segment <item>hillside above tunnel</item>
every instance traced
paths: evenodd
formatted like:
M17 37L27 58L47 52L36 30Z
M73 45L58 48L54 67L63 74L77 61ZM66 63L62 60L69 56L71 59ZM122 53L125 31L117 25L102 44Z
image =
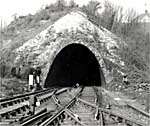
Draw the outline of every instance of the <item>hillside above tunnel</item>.
M71 44L80 44L88 48L93 54L98 62L99 65L102 70L105 79L107 83L110 82L113 77L114 76L110 74L114 70L121 74L125 66L119 55L120 51L120 46L125 45L125 44L121 39L110 32L106 29L100 26L100 27L95 26L95 25L90 22L85 14L79 11L73 11L58 20L53 24L48 27L39 34L38 34L32 39L31 39L15 50L16 55L15 64L18 65L24 63L29 66L28 62L31 65L38 66L42 68L42 77L43 85L50 70L53 63L53 62L61 50L67 46ZM78 53L79 57L81 56ZM70 53L72 52L67 52Z

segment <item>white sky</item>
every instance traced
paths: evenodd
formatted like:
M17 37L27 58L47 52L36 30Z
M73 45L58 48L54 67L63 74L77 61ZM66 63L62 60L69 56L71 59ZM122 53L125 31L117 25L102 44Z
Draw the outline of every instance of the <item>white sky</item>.
M2 18L8 24L12 19L12 15L16 13L19 15L26 15L30 13L33 14L37 11L43 6L48 4L51 3L55 2L57 0L0 0L0 18ZM125 8L133 8L139 13L143 13L145 9L145 1L147 1L148 5L147 7L150 13L150 0L110 0L108 1L113 1L113 3L120 5L121 5ZM82 5L87 3L87 2L91 0L75 0L78 4ZM102 0L96 0L99 1L104 1ZM66 0L68 1L70 0Z

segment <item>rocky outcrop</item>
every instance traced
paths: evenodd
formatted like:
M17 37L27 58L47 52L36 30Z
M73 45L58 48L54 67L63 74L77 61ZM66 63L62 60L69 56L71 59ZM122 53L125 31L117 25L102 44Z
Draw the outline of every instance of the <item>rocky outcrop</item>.
M78 11L74 11L66 15L58 20L52 25L50 26L32 39L23 44L24 45L20 47L15 50L16 55L15 64L23 64L21 63L28 64L28 62L30 62L34 65L36 66L40 66L42 69L43 83L54 59L59 52L65 47L70 44L75 43L79 43L89 48L95 55L102 69L107 82L109 82L110 81L108 77L110 72L112 69L117 69L119 72L124 66L124 62L122 62L120 57L119 56L119 49L122 44L124 44L119 38L110 32L106 29L102 27L98 27L93 24L88 20L86 15L83 13Z

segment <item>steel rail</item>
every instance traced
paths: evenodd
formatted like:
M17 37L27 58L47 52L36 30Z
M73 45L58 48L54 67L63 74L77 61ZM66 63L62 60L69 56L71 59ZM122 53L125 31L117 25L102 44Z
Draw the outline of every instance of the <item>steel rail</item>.
M67 114L68 115L72 118L79 124L82 126L86 126L86 125L82 123L82 122L78 120L73 116L73 111L72 113L69 109L65 109L65 111Z
M115 113L109 110L102 108L99 107L99 110L107 114L112 115L116 117L118 117L125 120L140 126L146 126L146 124L144 124L136 120L134 120L124 116L117 113ZM78 102L79 101L92 107L96 108L97 106L82 99L78 98ZM127 121L126 123L128 124Z
M29 94L30 95L34 95L38 97L42 97L41 96L50 92L52 93L54 91L47 89L49 90L43 90L39 92L36 92L28 94L22 95L16 98L16 97L10 100L10 99L2 102L1 104L0 102L0 111L1 109L0 114L1 118L2 117L6 115L9 115L13 112L19 109L22 109L23 107L28 108L29 104L29 102L28 102L30 98Z
M36 121L41 121L41 118L45 117L47 115L51 113L46 111L48 110L47 109L43 109L43 110L36 114L31 117L27 118L21 122L20 121L21 126L25 126L32 125L33 122ZM33 125L34 125L34 124L33 123Z
M67 108L63 111L66 111L64 112L68 114L66 115L68 115L81 125L83 126L87 126L86 125L82 123L82 122L78 120L74 117L74 113L70 110ZM63 108L63 106L57 102L55 96L53 96L53 99L55 103L58 107Z
M2 108L0 112L1 114L0 114L0 118L3 118L2 124L3 122L5 122L5 117L8 116L10 117L10 121L11 119L16 119L13 121L13 123L16 123L16 121L15 121L17 119L18 120L17 122L22 120L23 122L20 122L20 125L24 125L24 126L26 125L27 126L28 124L32 124L32 122L34 122L37 119L38 120L46 119L46 117L50 117L50 115L49 114L53 111L45 112L44 113L41 113L41 112L40 113L39 112L32 116L29 116L27 117L27 116L23 116L24 114L22 113L23 115L19 117L16 118L16 116L18 115L18 111L20 110L21 111L23 112L24 111L22 107L28 106L26 104L23 104L23 103L26 103L27 101L24 101L23 103L17 103L17 104L16 103L13 106L9 106L7 108L3 108L3 109ZM45 99L44 102L46 102L47 100L49 100L54 93L54 91L56 94L59 94L61 93L67 91L67 88L62 88L62 89L59 89L59 90L57 89L57 90L53 91L52 92L48 90L44 92L41 92L41 93L35 94L38 100L42 100ZM13 115L13 117L10 117L10 116L12 116L12 113L17 113L15 115ZM47 94L49 93L50 95ZM49 116L47 116L48 114ZM39 123L41 123L40 121ZM43 96L45 96L43 97ZM40 111L42 111L40 110ZM26 119L24 120L24 119ZM12 121L11 122L12 123ZM23 111L22 111L23 110ZM52 114L51 114L52 115ZM17 125L18 125L18 124Z
M132 105L128 103L126 103L128 107L129 107L135 110L145 116L149 118L150 118L150 113L148 113L144 111L139 109Z
M96 109L99 109L99 106L101 106L101 102L99 101L103 100L101 98L103 97L100 97L99 93L98 95L98 89L95 87L93 87L93 89L95 93L97 100L96 107L97 105ZM104 126L104 122L103 113L102 111L97 110L95 111L99 111L100 116L99 114L100 120L100 126Z
M28 108L29 110L29 104L28 100L31 98L28 96L24 96L26 97L22 97L22 99L20 98L21 100L17 99L15 100L19 100L19 102L17 101L13 102L15 101L9 101L12 102L11 105L8 105L0 109L1 110L0 113L0 119L2 119L3 117L3 119L7 117L11 119L11 117L13 118L19 114L21 112L22 114L26 112L27 110ZM37 93L32 93L33 96L34 94L37 98L39 102L40 101L41 104L40 105L49 100L53 94L55 92L59 94L66 91L68 89L65 88L57 90L55 88L54 91L48 89L43 91L37 92L39 93L35 92ZM2 107L1 105L3 104L0 104L1 108ZM46 94L50 93L49 94L49 95ZM25 99L26 98L26 100L22 100ZM42 99L42 103L41 101ZM8 101L7 103L9 103Z
M0 103L2 103L0 104L10 102L16 99L23 98L31 95L35 95L48 91L53 91L55 89L45 89L47 90L43 90L30 93L24 93L26 94L19 95L12 97L8 98L0 99Z
M65 112L65 110L73 104L74 104L78 96L79 97L80 96L82 91L83 91L83 86L80 91L68 104L62 108L60 109L62 110L60 110L54 115L48 119L44 121L44 122L39 125L40 126L47 126L52 123L56 118L57 120L57 116L58 118L61 114Z
M51 114L51 111L48 112L47 109L45 109L39 112L34 115L24 119L21 123L20 121L21 126L25 126L32 125L33 122L33 126L34 126L35 119L36 121L37 119L39 123L41 120L42 119L46 117ZM64 89L55 90L50 96L52 96L52 99L55 91L55 95L56 93L57 95L66 91L68 89L66 88L62 88ZM48 98L49 96L49 95L47 96ZM44 99L46 98L45 96Z

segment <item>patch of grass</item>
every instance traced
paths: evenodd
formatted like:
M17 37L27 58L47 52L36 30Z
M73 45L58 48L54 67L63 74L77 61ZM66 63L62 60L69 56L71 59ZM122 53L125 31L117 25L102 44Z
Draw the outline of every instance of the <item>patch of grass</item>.
M0 97L4 97L2 98L7 97L11 97L18 94L22 94L26 92L27 88L28 84L27 86L27 81L23 81L16 78L2 78L1 91L1 96Z

